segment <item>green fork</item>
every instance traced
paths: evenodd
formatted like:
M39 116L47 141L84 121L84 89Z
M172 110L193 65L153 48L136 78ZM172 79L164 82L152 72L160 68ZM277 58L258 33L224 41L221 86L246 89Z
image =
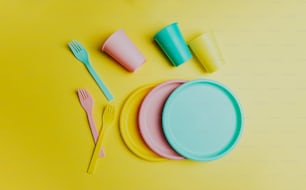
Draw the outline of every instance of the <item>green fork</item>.
M100 78L93 68L90 63L88 54L85 48L76 40L73 40L69 42L68 45L70 49L76 58L85 65L87 69L98 85L99 87L102 91L104 95L107 99L109 101L113 100L113 96L112 95L106 86Z

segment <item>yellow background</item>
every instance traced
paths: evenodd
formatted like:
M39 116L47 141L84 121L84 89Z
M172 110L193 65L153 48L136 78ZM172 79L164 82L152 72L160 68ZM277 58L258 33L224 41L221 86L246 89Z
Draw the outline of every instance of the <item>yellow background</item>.
M213 0L174 0L152 1L120 0L105 1L93 0L83 1L35 0L2 0L0 4L0 79L1 83L0 104L0 190L26 189L37 190L133 189L167 189L171 190L190 189L222 189L243 190L276 189L281 190L305 188L306 184L306 65L306 0ZM104 145L107 156L100 160L95 174L91 176L85 173L93 148L93 144L85 114L76 95L76 88L86 87L95 99L95 121L100 126L102 109L107 102L82 64L76 60L67 47L67 42L77 38L88 50L93 66L114 94L118 112L128 94L141 85L168 79L187 79L206 78L216 80L225 84L238 96L243 107L245 116L245 126L242 137L234 150L222 159L207 163L180 161L150 162L139 159L127 149L120 136L118 123L107 132ZM152 36L164 26L175 21L178 22L187 42L204 31L214 31L216 37L226 62L223 68L212 74L205 73L199 63L194 59L177 68L173 68L152 40ZM121 27L146 57L147 61L138 72L131 74L126 71L98 49L110 34Z

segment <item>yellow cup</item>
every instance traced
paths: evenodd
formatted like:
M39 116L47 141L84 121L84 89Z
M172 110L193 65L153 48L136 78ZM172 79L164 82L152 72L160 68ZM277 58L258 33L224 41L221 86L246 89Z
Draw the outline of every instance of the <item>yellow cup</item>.
M219 69L224 62L221 52L218 46L214 36L212 33L204 33L189 42L189 46L192 51L196 57L203 66L207 72L211 73Z

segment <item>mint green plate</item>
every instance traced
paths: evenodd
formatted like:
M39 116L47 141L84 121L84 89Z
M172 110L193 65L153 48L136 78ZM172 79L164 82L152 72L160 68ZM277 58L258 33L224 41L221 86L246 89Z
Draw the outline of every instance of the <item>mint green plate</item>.
M217 159L227 154L235 145L240 137L243 124L243 116L240 104L230 90L220 83L210 80L199 79L188 82L178 87L168 98L163 109L162 120L164 133L167 140L174 150L178 152L181 155L189 159L199 161L209 161Z

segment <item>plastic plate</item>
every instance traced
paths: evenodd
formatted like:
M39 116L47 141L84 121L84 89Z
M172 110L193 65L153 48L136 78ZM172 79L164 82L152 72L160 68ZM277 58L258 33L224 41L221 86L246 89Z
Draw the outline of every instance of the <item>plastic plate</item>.
M171 146L181 155L189 159L199 161L209 161L217 159L227 154L232 149L239 139L243 125L243 117L241 107L238 101L228 88L223 85L215 81L199 79L187 82L180 86L170 95L165 104L163 111L163 116L162 120L163 124L163 130L166 137Z
M172 80L160 84L155 87L147 94L143 100L139 110L138 120L140 132L144 140L149 147L156 153L161 156L166 158L179 160L184 158L176 153L171 147L166 140L162 130L162 112L164 104L168 97L172 92L175 89L186 81L180 80Z
M165 160L165 159L156 154L148 147L146 145L141 136L138 128L137 119L138 112L139 106L143 98L154 86L155 85L147 85L138 89L131 94L125 102L122 109L120 117L120 132L123 139L125 143L131 151L141 158L151 161L158 161Z

